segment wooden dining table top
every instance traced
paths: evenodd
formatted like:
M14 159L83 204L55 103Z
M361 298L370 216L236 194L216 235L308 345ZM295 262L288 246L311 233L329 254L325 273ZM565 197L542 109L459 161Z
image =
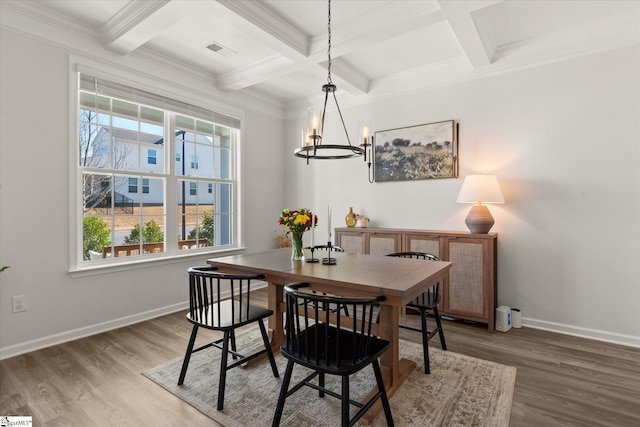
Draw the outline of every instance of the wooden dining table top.
M286 248L250 254L235 255L220 258L208 259L208 263L228 272L256 273L265 274L268 282L282 285L293 282L306 281L322 287L328 291L340 289L339 294L346 296L369 295L385 295L385 305L403 306L428 288L448 275L452 265L450 262L417 260L413 259L351 253L332 252L331 256L336 258L336 264L330 265L291 260L291 250Z

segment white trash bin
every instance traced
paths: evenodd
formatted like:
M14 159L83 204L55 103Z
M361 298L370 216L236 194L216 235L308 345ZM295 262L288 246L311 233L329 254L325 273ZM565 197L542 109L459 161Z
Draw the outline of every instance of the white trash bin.
M520 309L516 308L512 308L511 311L511 315L512 327L515 328L521 328L522 326L522 314Z

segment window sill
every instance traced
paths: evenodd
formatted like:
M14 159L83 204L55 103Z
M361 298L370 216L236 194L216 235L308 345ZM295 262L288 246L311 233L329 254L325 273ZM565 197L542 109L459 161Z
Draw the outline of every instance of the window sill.
M210 258L239 254L245 251L246 247L223 249L211 251L190 251L184 254L180 253L175 253L153 256L137 256L132 261L109 260L85 263L80 267L68 270L71 278L79 278L131 270L151 267L157 264L177 263L192 259L205 257Z

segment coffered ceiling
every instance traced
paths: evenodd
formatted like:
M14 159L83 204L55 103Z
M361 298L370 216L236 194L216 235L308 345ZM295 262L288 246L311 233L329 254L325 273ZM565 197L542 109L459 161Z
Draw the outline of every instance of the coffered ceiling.
M356 97L425 88L554 61L640 42L640 1L588 0L525 1L475 0L470 1L428 0L332 0L332 77L340 91ZM327 0L321 0L23 0L3 0L3 6L36 16L62 28L97 40L105 48L119 55L142 55L151 60L170 61L197 72L209 75L217 88L224 91L244 91L272 98L286 106L306 105L306 99L321 96L321 86L327 79Z

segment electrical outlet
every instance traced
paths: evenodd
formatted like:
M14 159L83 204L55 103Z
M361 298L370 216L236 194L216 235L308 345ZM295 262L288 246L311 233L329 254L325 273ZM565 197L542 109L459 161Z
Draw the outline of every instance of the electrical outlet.
M12 299L13 307L12 311L15 313L25 311L27 310L27 299L26 295L21 295L17 296L13 296Z

